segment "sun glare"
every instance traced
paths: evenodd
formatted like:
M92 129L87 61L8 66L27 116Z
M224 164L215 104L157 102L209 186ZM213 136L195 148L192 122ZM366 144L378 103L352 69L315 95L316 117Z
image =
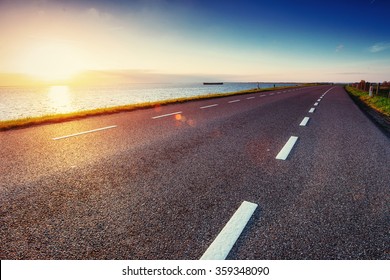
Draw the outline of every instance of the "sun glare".
M41 43L33 45L26 51L21 61L21 68L22 72L45 82L67 81L83 70L82 60L81 57L75 48L65 42L47 42L45 43L41 42Z

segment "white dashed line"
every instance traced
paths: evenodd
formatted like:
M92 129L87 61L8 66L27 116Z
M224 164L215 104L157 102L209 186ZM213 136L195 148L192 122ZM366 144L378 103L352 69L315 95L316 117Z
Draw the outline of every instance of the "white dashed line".
M318 102L322 101L321 100L321 98L316 101Z
M270 95L274 95L276 93L270 93L272 94L268 94Z
M313 106L318 106L319 103L317 102L313 104L315 105Z
M200 259L203 260L224 260L228 255L230 251L242 232L251 217L256 209L258 205L250 202L244 201L241 205L236 211L222 230L211 244L203 255Z
M252 96L252 97L245 98L248 100L256 98Z
M219 105L217 104L211 104L213 105L209 105L200 107L200 109L204 109L214 107Z
M310 118L308 117L304 117L304 118L300 124L300 126L306 126Z
M114 126L110 126L96 129L82 132L77 133L69 135L53 138L51 139L54 140L59 140L71 137L73 137L85 134L96 132L109 129L115 128L118 126L116 125L112 125Z
M298 139L299 138L295 136L291 136L290 138L281 150L276 157L276 159L285 160L286 160L293 147Z
M309 113L314 113L315 109L316 108L311 108L309 111Z
M227 102L229 103L233 103L240 102L240 100L233 100L231 101Z
M264 94L262 95L259 96L261 97L265 97L267 95Z
M181 111L177 111L179 112L175 112L167 114L157 116L153 117L152 118L152 119L156 119L165 117L175 115L180 114L183 112Z

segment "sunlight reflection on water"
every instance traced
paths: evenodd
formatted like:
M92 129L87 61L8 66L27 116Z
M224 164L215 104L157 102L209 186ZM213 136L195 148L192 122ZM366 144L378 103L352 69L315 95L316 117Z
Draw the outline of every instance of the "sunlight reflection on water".
M179 83L175 84L133 84L113 86L78 86L57 85L46 87L0 87L0 121L54 114L58 114L109 107L146 102L151 102L176 98L194 96L211 93L218 93L235 91L254 88L257 88L257 83L226 83L222 85L212 86L205 86L199 83ZM273 84L261 84L262 88L269 87L273 87Z
M51 86L49 89L48 93L48 97L50 102L54 108L57 108L57 112L62 113L69 112L73 110L72 102L71 98L71 94L68 86L60 85L62 86Z

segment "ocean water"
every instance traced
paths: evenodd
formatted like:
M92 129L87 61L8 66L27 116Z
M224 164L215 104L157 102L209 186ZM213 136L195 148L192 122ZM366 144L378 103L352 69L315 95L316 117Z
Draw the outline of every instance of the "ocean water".
M202 95L212 93L223 93L249 89L257 88L258 83L225 83L222 85L204 85L201 83L175 84L132 84L116 86L97 86L81 87L61 85L56 86L36 87L0 87L0 121L10 120L54 114L74 112L99 108L104 108L123 105L166 100L181 97L188 97ZM260 83L260 88L274 87L274 84L268 84ZM296 85L294 84L281 84L275 83L275 86Z

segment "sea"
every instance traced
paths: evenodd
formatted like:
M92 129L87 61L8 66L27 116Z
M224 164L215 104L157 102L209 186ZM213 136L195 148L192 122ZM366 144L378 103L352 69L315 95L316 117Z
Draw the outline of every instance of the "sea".
M293 86L297 84L279 83L225 83L221 85L203 85L203 83L167 83L165 84L131 84L111 86L77 86L61 85L30 87L0 87L0 121L12 120L56 114L76 112L100 108L105 108L139 103L160 101L184 97L190 97L214 93L224 93L257 88L266 88L282 86Z

